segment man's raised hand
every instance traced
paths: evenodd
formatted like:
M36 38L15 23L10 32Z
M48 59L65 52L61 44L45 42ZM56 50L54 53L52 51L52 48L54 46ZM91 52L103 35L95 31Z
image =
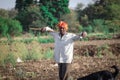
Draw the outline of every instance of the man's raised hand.
M42 33L46 31L46 28L44 27L42 28L41 29L40 31L42 32Z
M87 32L83 31L85 32L82 32L81 36L83 37L83 38L87 36Z

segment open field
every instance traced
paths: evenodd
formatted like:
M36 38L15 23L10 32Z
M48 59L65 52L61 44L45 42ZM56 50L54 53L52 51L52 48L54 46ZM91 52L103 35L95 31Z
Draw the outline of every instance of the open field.
M113 71L110 67L113 65L117 65L119 68L120 70L120 39L113 39L111 40L101 40L83 41L79 41L75 42L74 53L74 59L72 64L71 73L74 79L84 76L93 72L106 69L107 70ZM15 67L13 67L10 65L5 66L8 68L2 68L4 67L0 66L0 79L3 80L58 80L58 68L53 59L52 58L48 59L44 58L42 58L38 60L29 60L19 63L17 63ZM54 47L53 43L45 44L41 44L33 41L33 42L30 43L25 45L26 44L16 42L9 46L9 45L4 44L4 43L0 45L0 51L5 54L9 49L10 47L10 51L13 53L17 53L21 58L21 54L23 54L29 51L34 51L33 54L34 52L38 53L42 51L47 50L48 48L52 50L54 49ZM120 73L117 78L119 80L120 80Z

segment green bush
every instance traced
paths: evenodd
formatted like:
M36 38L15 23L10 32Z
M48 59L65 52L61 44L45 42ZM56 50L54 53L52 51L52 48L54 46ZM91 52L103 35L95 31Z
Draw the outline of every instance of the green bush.
M27 53L26 51L23 55L22 53L22 59L26 61L27 60L32 60L36 61L36 60L40 59L41 55L41 53L39 53L35 50L37 49L31 48L33 49L27 49Z
M11 35L11 36L20 34L22 31L22 27L19 22L19 21L7 18L4 18L0 17L0 35L3 36Z
M11 35L17 35L21 33L22 31L22 27L19 22L20 21L15 20L11 20L11 18L8 22L9 30L8 28L8 33Z
M35 41L31 41L31 39L29 43L29 40L26 44L26 42L21 42L24 43L20 46L22 47L18 49L20 49L20 54L22 58L22 59L26 61L27 60L35 60L35 61L41 58L41 53L42 51L40 46L38 45L40 44ZM22 49L23 51L21 51ZM18 46L19 46L19 45L18 44ZM25 50L23 50L23 49L24 49Z
M8 29L8 25L6 24L6 20L4 18L0 17L0 35L5 36L7 33Z

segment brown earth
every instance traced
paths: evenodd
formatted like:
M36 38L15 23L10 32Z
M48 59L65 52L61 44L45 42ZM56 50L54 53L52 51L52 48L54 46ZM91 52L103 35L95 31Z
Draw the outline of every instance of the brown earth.
M81 77L87 75L96 71L103 70L108 70L112 72L115 71L109 67L113 66L111 65L117 65L120 70L120 39L116 39L114 40L99 40L87 41L83 41L75 42L74 53L74 59L72 64L71 73L72 77L73 75L74 80L79 77ZM3 69L1 65L0 68L0 74L1 78L0 80L59 80L58 77L58 68L54 61L52 60L41 60L37 61L28 61L20 63L17 63L16 67L14 68L10 66L7 67L7 69ZM52 49L54 48L53 44L42 44L40 45L44 48L50 47ZM120 80L120 73L117 77L117 80Z

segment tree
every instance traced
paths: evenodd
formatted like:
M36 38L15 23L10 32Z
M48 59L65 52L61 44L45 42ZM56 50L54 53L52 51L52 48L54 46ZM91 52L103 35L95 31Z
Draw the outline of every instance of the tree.
M69 0L55 0L57 1L53 0L40 0L40 7L43 17L48 20L47 24L50 26L54 26L60 19L61 21L61 16L70 12L68 8L68 6Z
M54 28L54 27L59 20L60 20L62 14L63 15L69 13L69 9L68 6L69 0L38 0L40 1L36 0L16 0L16 9L18 9L18 13L19 12L16 18L16 19L20 20L20 21L24 27L23 29L26 31L28 31L31 24L32 25L37 25L39 21L41 24L40 23L41 27L43 25L49 26ZM32 6L33 7L36 6L40 8L36 10L35 8L34 8L36 11L31 10L30 12L29 6L32 10Z
M25 9L25 8L30 6L36 3L37 5L36 0L16 0L15 10L16 8L18 11L19 12Z
M25 8L25 4L24 0L16 0L15 10L16 9L17 9L19 13L21 11Z
M0 10L0 16L3 17L8 18L9 17L8 12L7 10L1 9Z
M6 18L13 18L11 19L15 18L16 14L17 14L17 10L13 9L10 10L0 9L0 16Z
M79 3L75 9L75 10L77 14L77 19L80 23L81 25L82 17L86 16L85 15L82 10L83 10L83 6L85 6L83 4Z
M107 14L107 18L113 20L118 19L116 20L120 20L120 5L116 4L112 4L108 6L107 9L108 9Z
M8 11L9 18L10 18L14 19L16 16L18 12L17 10L13 9L9 10Z
M73 32L77 32L76 33L80 31L81 31L83 30L79 28L82 28L77 20L77 14L74 10L70 10L70 13L65 15L63 15L61 16L61 20L67 22L69 27L69 31Z
M120 11L120 7L119 3L120 5L120 0L93 0L96 2L92 5L89 5L88 7L83 10L83 13L87 14L90 20L91 19L105 19L107 20L112 19L110 20L117 18L115 19L119 19L120 18L115 16L120 16L119 12L120 13L119 9Z
M48 26L53 27L54 27L54 26L57 22L58 21L50 11L49 13L49 9L45 6L41 6L41 9L40 9L43 17L45 21L46 21Z
M59 20L60 20L62 15L70 13L70 12L69 8L68 10L69 0L56 0L58 1L53 1L53 8L55 8L56 12L55 13L53 12L52 11L53 15L55 15L55 17Z
M24 10L21 10L23 11L19 13L16 17L16 19L20 21L23 26L24 31L29 31L29 28L32 27L41 27L46 26L46 22L42 15L38 6L32 6L32 5L28 7Z

